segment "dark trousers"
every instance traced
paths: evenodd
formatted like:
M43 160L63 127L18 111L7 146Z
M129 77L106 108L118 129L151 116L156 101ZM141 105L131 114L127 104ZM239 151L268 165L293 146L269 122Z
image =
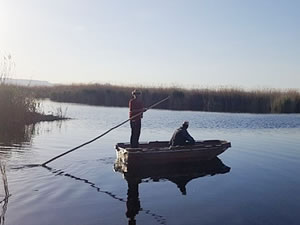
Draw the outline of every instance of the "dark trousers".
M131 135L130 140L131 148L138 148L139 146L139 140L141 128L141 120L133 120L135 121L130 121L131 131Z

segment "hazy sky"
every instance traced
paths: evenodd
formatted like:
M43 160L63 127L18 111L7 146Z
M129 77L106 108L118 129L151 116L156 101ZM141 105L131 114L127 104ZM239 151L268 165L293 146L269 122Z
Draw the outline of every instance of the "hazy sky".
M178 85L187 87L228 86L255 88L271 87L280 88L300 88L300 1L284 0L149 0L104 0L0 0L0 54L11 54L16 64L16 72L13 78L44 80L56 83L93 82L125 84L164 85Z

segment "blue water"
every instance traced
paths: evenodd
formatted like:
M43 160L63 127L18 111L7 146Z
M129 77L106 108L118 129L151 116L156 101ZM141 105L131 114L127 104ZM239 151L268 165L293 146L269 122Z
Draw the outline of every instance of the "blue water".
M295 114L277 115L251 114L238 114L157 110L150 110L143 115L141 141L169 140L173 132L185 120L190 121L189 133L197 140L214 139L222 139L231 141L232 147L218 157L222 163L231 168L228 173L203 176L192 179L186 184L186 196L182 193L175 183L164 177L157 179L143 178L138 185L138 195L132 199L128 197L128 182L121 172L114 172L115 154L114 145L118 142L124 142L129 140L130 131L128 123L113 131L95 142L65 156L49 164L49 169L39 167L16 169L28 164L42 163L55 156L95 137L117 124L127 119L129 109L88 106L76 104L59 104L44 100L43 105L45 112L55 111L57 107L67 108L67 115L75 119L62 122L43 122L27 129L27 138L13 138L9 141L0 136L0 159L6 166L9 191L11 195L7 201L1 203L0 215L5 225L51 225L55 224L70 225L129 224L190 224L207 224L211 225L224 224L277 224L299 225L300 221L300 178L299 174L300 164L300 116ZM0 202L4 195L3 186L0 180ZM128 211L135 211L136 216L129 218Z

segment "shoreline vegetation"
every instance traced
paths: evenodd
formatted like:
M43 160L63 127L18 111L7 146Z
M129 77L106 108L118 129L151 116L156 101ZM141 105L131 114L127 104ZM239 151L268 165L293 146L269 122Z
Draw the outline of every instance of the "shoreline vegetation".
M53 114L47 115L41 112L39 104L33 94L32 90L27 86L27 87L10 84L7 81L11 78L15 71L15 63L12 58L13 57L9 54L0 57L0 134L5 133L11 130L24 130L20 128L22 128L26 125L34 124L43 121L51 121L68 119L62 113L55 115ZM57 112L63 112L61 110Z
M131 91L136 88L142 90L143 94L143 99L145 106L150 105L170 95L171 99L163 103L156 108L162 109L175 110L204 111L217 112L244 113L300 113L300 92L297 90L280 90L272 89L248 91L236 88L229 88L211 89L207 88L199 89L192 89L155 87L140 87L122 86L106 84L73 84L71 85L58 85L50 87L30 87L24 88L31 90L35 98L48 98L53 101L60 102L78 103L91 105L123 107L128 107L128 101L131 97Z
M63 115L47 115L39 111L40 109L39 104L33 95L32 91L28 88L23 87L14 85L9 85L2 82L0 85L0 123L2 128L9 127L18 127L23 125L27 125L37 123L43 121L52 121L68 119Z

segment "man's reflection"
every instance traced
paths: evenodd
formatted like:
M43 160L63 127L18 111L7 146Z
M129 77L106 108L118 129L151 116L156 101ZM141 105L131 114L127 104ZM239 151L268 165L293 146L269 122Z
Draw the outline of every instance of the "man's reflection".
M141 181L142 180L138 179L129 177L126 179L128 183L127 202L126 201L127 209L126 215L128 219L129 218L128 224L130 225L134 225L136 224L135 217L138 213L140 210L140 206L139 195L138 186Z

